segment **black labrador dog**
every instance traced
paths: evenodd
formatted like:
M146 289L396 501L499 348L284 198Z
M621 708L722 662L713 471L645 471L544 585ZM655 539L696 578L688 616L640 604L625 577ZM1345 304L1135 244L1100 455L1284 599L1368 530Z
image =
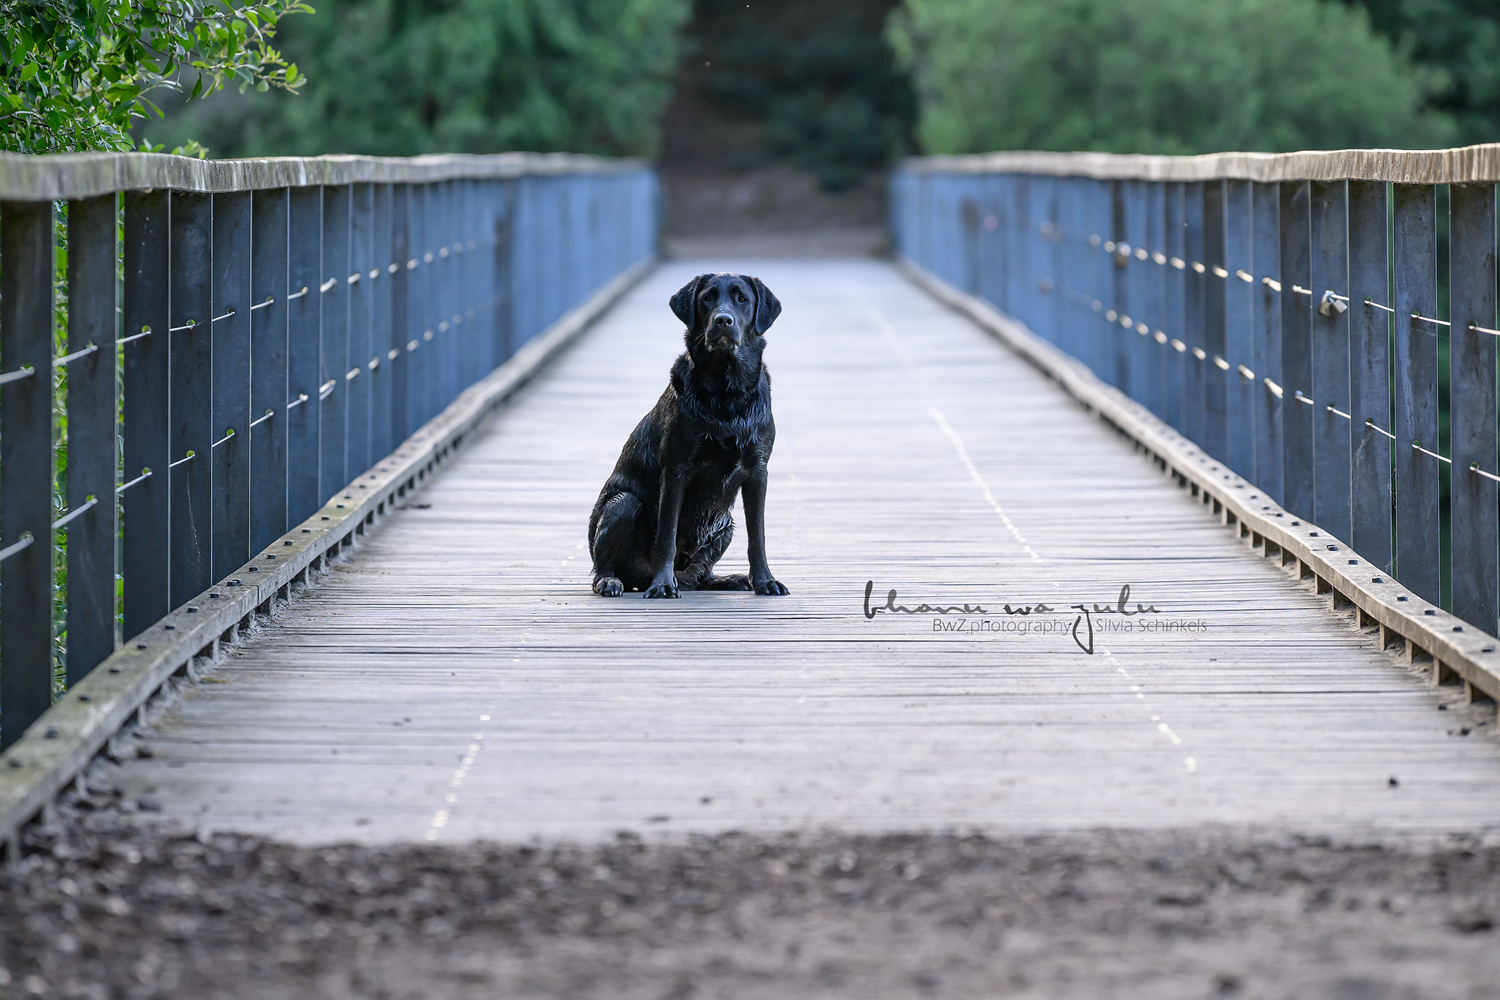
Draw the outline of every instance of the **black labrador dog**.
M671 367L669 386L630 436L593 509L588 534L596 594L615 597L627 589L644 590L646 598L677 598L681 589L753 590L762 595L786 595L789 590L772 576L765 556L764 525L767 467L775 437L768 372L762 362L763 335L781 312L780 302L759 279L730 273L700 274L670 298L671 309L686 325L686 350ZM750 573L718 577L711 572L733 537L732 504L742 488L748 525Z

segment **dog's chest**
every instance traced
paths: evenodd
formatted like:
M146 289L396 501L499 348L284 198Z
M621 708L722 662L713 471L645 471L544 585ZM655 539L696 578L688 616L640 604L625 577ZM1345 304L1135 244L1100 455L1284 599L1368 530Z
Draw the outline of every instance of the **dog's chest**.
M754 436L750 435L740 441L726 441L713 437L705 437L699 453L700 478L705 481L718 483L725 489L735 489L758 467L760 460L758 444Z

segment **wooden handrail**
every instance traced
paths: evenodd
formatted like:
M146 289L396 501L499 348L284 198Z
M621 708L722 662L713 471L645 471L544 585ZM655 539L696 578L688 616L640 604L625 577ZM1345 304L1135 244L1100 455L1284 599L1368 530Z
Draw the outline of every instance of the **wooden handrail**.
M1500 182L1500 142L1441 150L1407 150L1375 149L1276 153L1230 152L1188 156L1173 156L1076 152L1009 151L979 154L916 157L904 161L903 169L914 172L947 173L1001 173L1185 182L1223 179L1268 182L1295 180L1357 180L1415 184Z
M0 152L0 201L44 201L87 198L119 191L157 189L202 193L223 193L267 189L355 183L426 183L457 179L501 179L529 175L611 173L643 169L642 161L562 153L507 153L484 155L453 154L394 157L337 155L210 160L156 153L77 153L36 156Z

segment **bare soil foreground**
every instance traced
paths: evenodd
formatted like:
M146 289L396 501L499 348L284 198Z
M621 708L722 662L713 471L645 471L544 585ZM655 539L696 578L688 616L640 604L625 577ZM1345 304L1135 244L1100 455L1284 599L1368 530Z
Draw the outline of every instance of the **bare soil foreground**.
M1220 829L993 838L960 835L755 837L731 834L655 844L630 835L604 846L504 845L301 848L232 834L198 838L126 828L113 811L63 819L30 834L32 853L0 885L0 996L256 998L688 998L1107 997L1466 998L1500 996L1500 950L1494 925L1500 896L1500 847L1457 839L1406 846L1349 843Z

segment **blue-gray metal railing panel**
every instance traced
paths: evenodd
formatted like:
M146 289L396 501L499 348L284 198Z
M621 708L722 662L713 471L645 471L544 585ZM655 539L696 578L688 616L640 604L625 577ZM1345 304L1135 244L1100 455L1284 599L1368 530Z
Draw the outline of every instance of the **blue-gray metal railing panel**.
M891 224L898 253L957 288L976 294L1091 368L1298 517L1313 522L1428 602L1450 601L1454 613L1493 634L1500 619L1500 485L1497 448L1496 182L1500 180L1500 144L1452 150L1220 155L1176 158L1098 154L1009 153L910 160L891 178ZM1440 245L1439 194L1447 194L1446 244ZM1448 348L1447 392L1440 387L1440 345ZM1442 486L1451 469L1451 510L1443 509Z
M35 157L0 155L0 608L0 746L10 745L52 703L58 660L70 685L138 633L230 572L321 506L529 340L619 274L655 253L659 199L655 174L642 164L556 154L395 158L336 157L207 162L149 154L87 154ZM56 301L56 223L61 212L67 220L67 297ZM64 482L57 482L59 412L67 420ZM55 412L53 370L66 371L67 395ZM66 577L54 579L55 551L66 544ZM62 490L66 510L54 509L54 488Z

